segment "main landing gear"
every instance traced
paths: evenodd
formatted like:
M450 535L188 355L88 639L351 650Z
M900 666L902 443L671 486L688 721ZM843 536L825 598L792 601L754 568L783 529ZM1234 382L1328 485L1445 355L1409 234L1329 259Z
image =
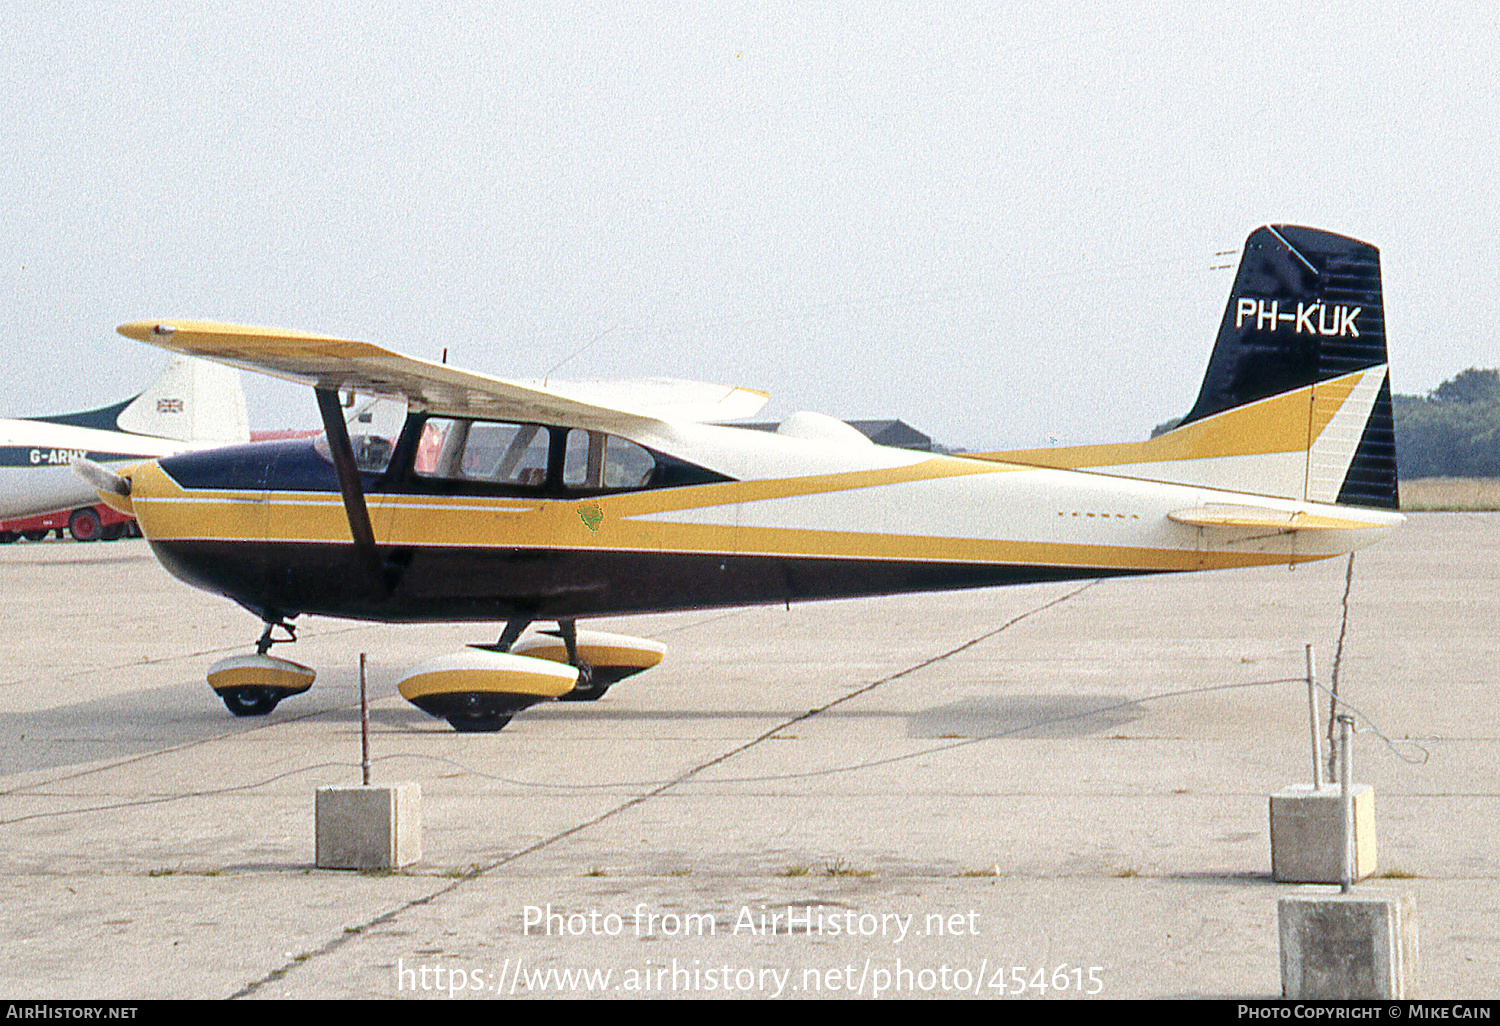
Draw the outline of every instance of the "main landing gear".
M214 663L207 676L209 684L235 716L263 716L269 714L282 699L307 691L317 675L313 669L291 661L267 655L273 644L295 641L295 629L282 619L268 624L257 644L255 655L231 656ZM273 628L282 627L288 635L285 639L273 637Z
M457 732L491 732L501 730L516 712L543 701L596 701L614 684L660 663L666 647L656 642L612 633L577 629L573 619L558 620L558 628L520 637L532 621L520 618L509 622L494 645L477 645L421 663L407 671L397 683L401 695L429 714L446 720ZM234 716L265 716L284 699L308 690L317 676L312 668L268 654L273 644L295 641L295 628L280 617L268 622L253 655L238 655L219 660L209 669L208 682ZM279 627L287 636L274 636Z
M572 618L558 621L558 629L520 639L530 620L510 620L496 644L471 647L424 663L410 670L397 684L402 695L429 714L447 719L456 731L498 731L520 710L544 700L591 701L601 698L612 684L658 664L665 654L665 647L653 641L594 631L578 631Z
M397 683L403 697L431 715L446 719L456 730L464 732L489 732L501 729L516 712L538 702L558 697L575 688L578 671L573 667L484 648L472 648L428 660L409 670Z
M557 629L541 632L515 644L511 650L519 655L567 663L579 668L579 682L572 691L559 697L558 701L595 701L601 698L613 684L658 665L664 657L667 648L657 642L623 635L591 630L577 630L575 620L559 620Z

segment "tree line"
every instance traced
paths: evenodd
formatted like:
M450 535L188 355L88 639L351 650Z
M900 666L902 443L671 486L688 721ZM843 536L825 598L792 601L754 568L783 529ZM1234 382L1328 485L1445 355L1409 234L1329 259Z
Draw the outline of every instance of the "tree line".
M1399 473L1403 478L1444 477L1500 477L1500 369L1469 368L1442 383L1425 396L1394 394L1392 398Z

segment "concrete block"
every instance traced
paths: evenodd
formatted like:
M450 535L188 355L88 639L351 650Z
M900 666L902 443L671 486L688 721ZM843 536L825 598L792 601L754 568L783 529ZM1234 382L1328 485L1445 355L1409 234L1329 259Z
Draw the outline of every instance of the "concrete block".
M395 870L419 861L421 857L421 799L419 785L413 782L380 785L319 787L316 791L316 866L328 869Z
M1317 883L1341 883L1341 845L1343 814L1340 792L1337 787L1327 786L1315 789L1309 785L1294 785L1270 796L1270 830L1273 879L1279 882ZM1355 881L1374 875L1377 866L1373 787L1367 785L1353 787L1354 809Z
M1298 1000L1341 999L1385 1000L1414 997L1417 981L1417 935L1413 900L1406 894L1383 894L1366 890L1347 894L1309 894L1280 899L1278 911L1283 997Z

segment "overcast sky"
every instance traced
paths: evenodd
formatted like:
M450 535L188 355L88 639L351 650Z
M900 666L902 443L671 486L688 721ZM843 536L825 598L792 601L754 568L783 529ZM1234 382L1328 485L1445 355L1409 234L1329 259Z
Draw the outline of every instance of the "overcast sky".
M165 357L112 331L137 318L191 317L300 328L360 339L502 376L537 377L591 341L558 377L679 376L766 388L774 416L808 408L846 417L900 416L943 441L974 447L1137 438L1193 403L1234 271L1211 269L1263 222L1303 223L1356 236L1381 247L1394 388L1422 393L1463 367L1500 365L1500 193L1499 16L1490 4L1265 3L641 4L391 3L339 5L116 3L9 3L0 68L0 294L7 306L0 416L100 406L142 388ZM264 380L246 384L256 427L313 424L312 395Z

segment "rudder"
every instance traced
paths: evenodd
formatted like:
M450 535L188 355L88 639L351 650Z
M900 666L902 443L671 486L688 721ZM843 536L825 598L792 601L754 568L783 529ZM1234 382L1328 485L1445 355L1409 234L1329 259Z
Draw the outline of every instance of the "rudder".
M1198 399L1181 426L1270 397L1311 386L1310 431L1307 468L1304 499L1394 510L1398 505L1398 484L1378 249L1365 242L1301 226L1277 225L1259 228L1247 238L1237 275ZM1337 395L1337 409L1325 408L1341 390L1319 386L1359 374L1353 391Z
M1198 398L1187 416L1171 430L1147 441L973 454L969 458L1092 472L1314 502L1391 509L1399 505L1378 249L1358 240L1310 228L1278 224L1257 229L1249 235Z

